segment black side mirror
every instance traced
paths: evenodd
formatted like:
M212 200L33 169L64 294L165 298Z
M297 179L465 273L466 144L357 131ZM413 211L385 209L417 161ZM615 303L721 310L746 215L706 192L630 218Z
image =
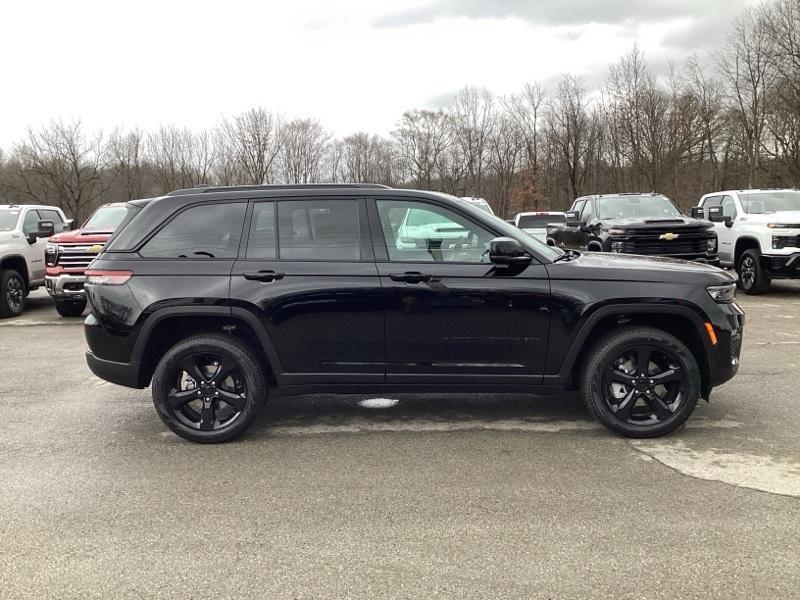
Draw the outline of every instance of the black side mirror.
M691 208L691 212L690 213L692 218L699 219L704 219L704 211L702 207L701 207L696 206Z
M724 222L724 219L721 206L712 206L708 208L708 220L715 223L720 222Z
M73 219L66 219L64 223L64 231L71 231L75 229L75 220Z
M496 265L517 265L521 266L530 264L532 257L527 253L518 240L508 237L497 237L492 240L490 244L489 256L492 263Z
M579 227L579 211L567 211L565 214L565 221L566 226L573 227Z
M728 216L723 216L723 221L724 225L728 228L731 228L733 224L733 220L732 217Z
M38 229L33 235L33 237L38 238L49 238L55 234L55 228L53 220L40 220L37 225Z

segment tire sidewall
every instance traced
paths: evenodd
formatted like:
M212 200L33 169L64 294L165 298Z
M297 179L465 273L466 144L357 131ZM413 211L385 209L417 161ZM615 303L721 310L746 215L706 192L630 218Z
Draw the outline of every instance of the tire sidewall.
M764 293L770 284L760 264L760 253L755 250L750 249L743 252L737 265L737 275L739 286L745 293L754 295ZM741 273L743 264L749 257L753 262L753 282L749 288L745 286Z
M693 412L700 394L700 372L695 359L690 350L675 337L665 332L661 334L655 330L632 330L627 336L621 335L599 344L587 366L587 371L584 381L584 399L594 415L605 425L615 431L629 437L643 438L660 436L670 432L679 427ZM678 410L666 421L650 426L642 426L634 425L618 419L604 399L602 380L605 367L620 354L641 344L651 345L669 350L671 356L677 359L687 378L683 401Z
M162 421L174 432L183 438L202 443L215 443L232 439L240 435L253 421L258 415L266 400L266 389L264 373L253 354L239 343L221 338L200 337L190 338L179 343L166 352L156 368L151 385L151 390L155 408ZM217 354L234 360L245 381L247 392L247 402L245 408L235 422L222 430L203 432L187 426L175 418L167 404L167 396L174 383L170 378L181 360L189 356L203 353Z

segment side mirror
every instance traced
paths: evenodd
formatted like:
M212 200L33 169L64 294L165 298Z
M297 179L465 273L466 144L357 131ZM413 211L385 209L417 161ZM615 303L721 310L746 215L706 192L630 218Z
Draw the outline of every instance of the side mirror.
M49 238L55 234L55 228L53 220L40 220L37 225L38 229L34 234L34 237L39 238Z
M724 225L728 228L731 228L733 224L733 220L732 217L728 216L723 216L723 221Z
M490 244L489 255L491 262L496 265L517 265L521 266L530 264L532 257L527 253L518 240L508 237L497 237L492 240Z
M721 206L712 206L708 208L708 220L715 223L720 222L724 222L724 219Z
M701 207L696 206L691 208L691 217L697 219L703 219L705 218L704 213L704 211L702 207Z
M579 227L579 211L566 211L565 216L566 226L573 227Z
M64 223L64 231L71 231L75 229L75 220L73 219L66 219Z

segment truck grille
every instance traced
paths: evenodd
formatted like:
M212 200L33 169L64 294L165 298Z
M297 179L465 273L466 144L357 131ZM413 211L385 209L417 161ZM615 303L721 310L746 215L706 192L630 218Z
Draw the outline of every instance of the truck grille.
M58 244L58 253L56 259L56 264L66 269L84 269L99 255L98 247L102 248L105 244L68 243Z
M704 232L690 232L674 231L650 231L631 235L625 242L623 251L627 253L647 255L706 255L708 234ZM671 240L661 239L660 235L674 233L677 237Z

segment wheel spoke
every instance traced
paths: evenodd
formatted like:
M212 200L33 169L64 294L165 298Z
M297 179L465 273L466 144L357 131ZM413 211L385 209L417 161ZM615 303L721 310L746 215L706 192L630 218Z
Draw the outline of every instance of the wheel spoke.
M203 405L200 417L200 431L211 431L213 428L215 418L214 401L203 402Z
M632 407L636 404L637 394L636 390L631 390L618 404L615 412L618 417L626 421L630 416Z
M649 372L649 367L651 352L649 349L641 347L637 349L637 368L639 373L647 375Z
M634 376L626 374L617 368L613 365L609 365L605 372L605 377L606 381L610 383L612 382L625 384L630 385L632 380Z
M650 407L656 414L661 421L669 417L673 414L669 407L665 404L663 400L654 393L648 395L644 395L643 398Z
M236 367L236 363L232 360L226 357L221 360L217 369L210 380L218 386L225 380Z
M186 357L180 364L180 368L199 384L201 381L205 381L206 377L199 366L195 357Z
M658 385L673 382L683 382L683 376L682 371L679 366L655 375L650 375L649 378L653 381L653 385Z
M226 390L218 389L219 398L236 409L237 413L245 408L247 400L244 394L240 394Z
M184 405L197 397L197 391L193 389L191 390L178 390L172 389L168 395L167 398L169 405L173 410L178 409Z

